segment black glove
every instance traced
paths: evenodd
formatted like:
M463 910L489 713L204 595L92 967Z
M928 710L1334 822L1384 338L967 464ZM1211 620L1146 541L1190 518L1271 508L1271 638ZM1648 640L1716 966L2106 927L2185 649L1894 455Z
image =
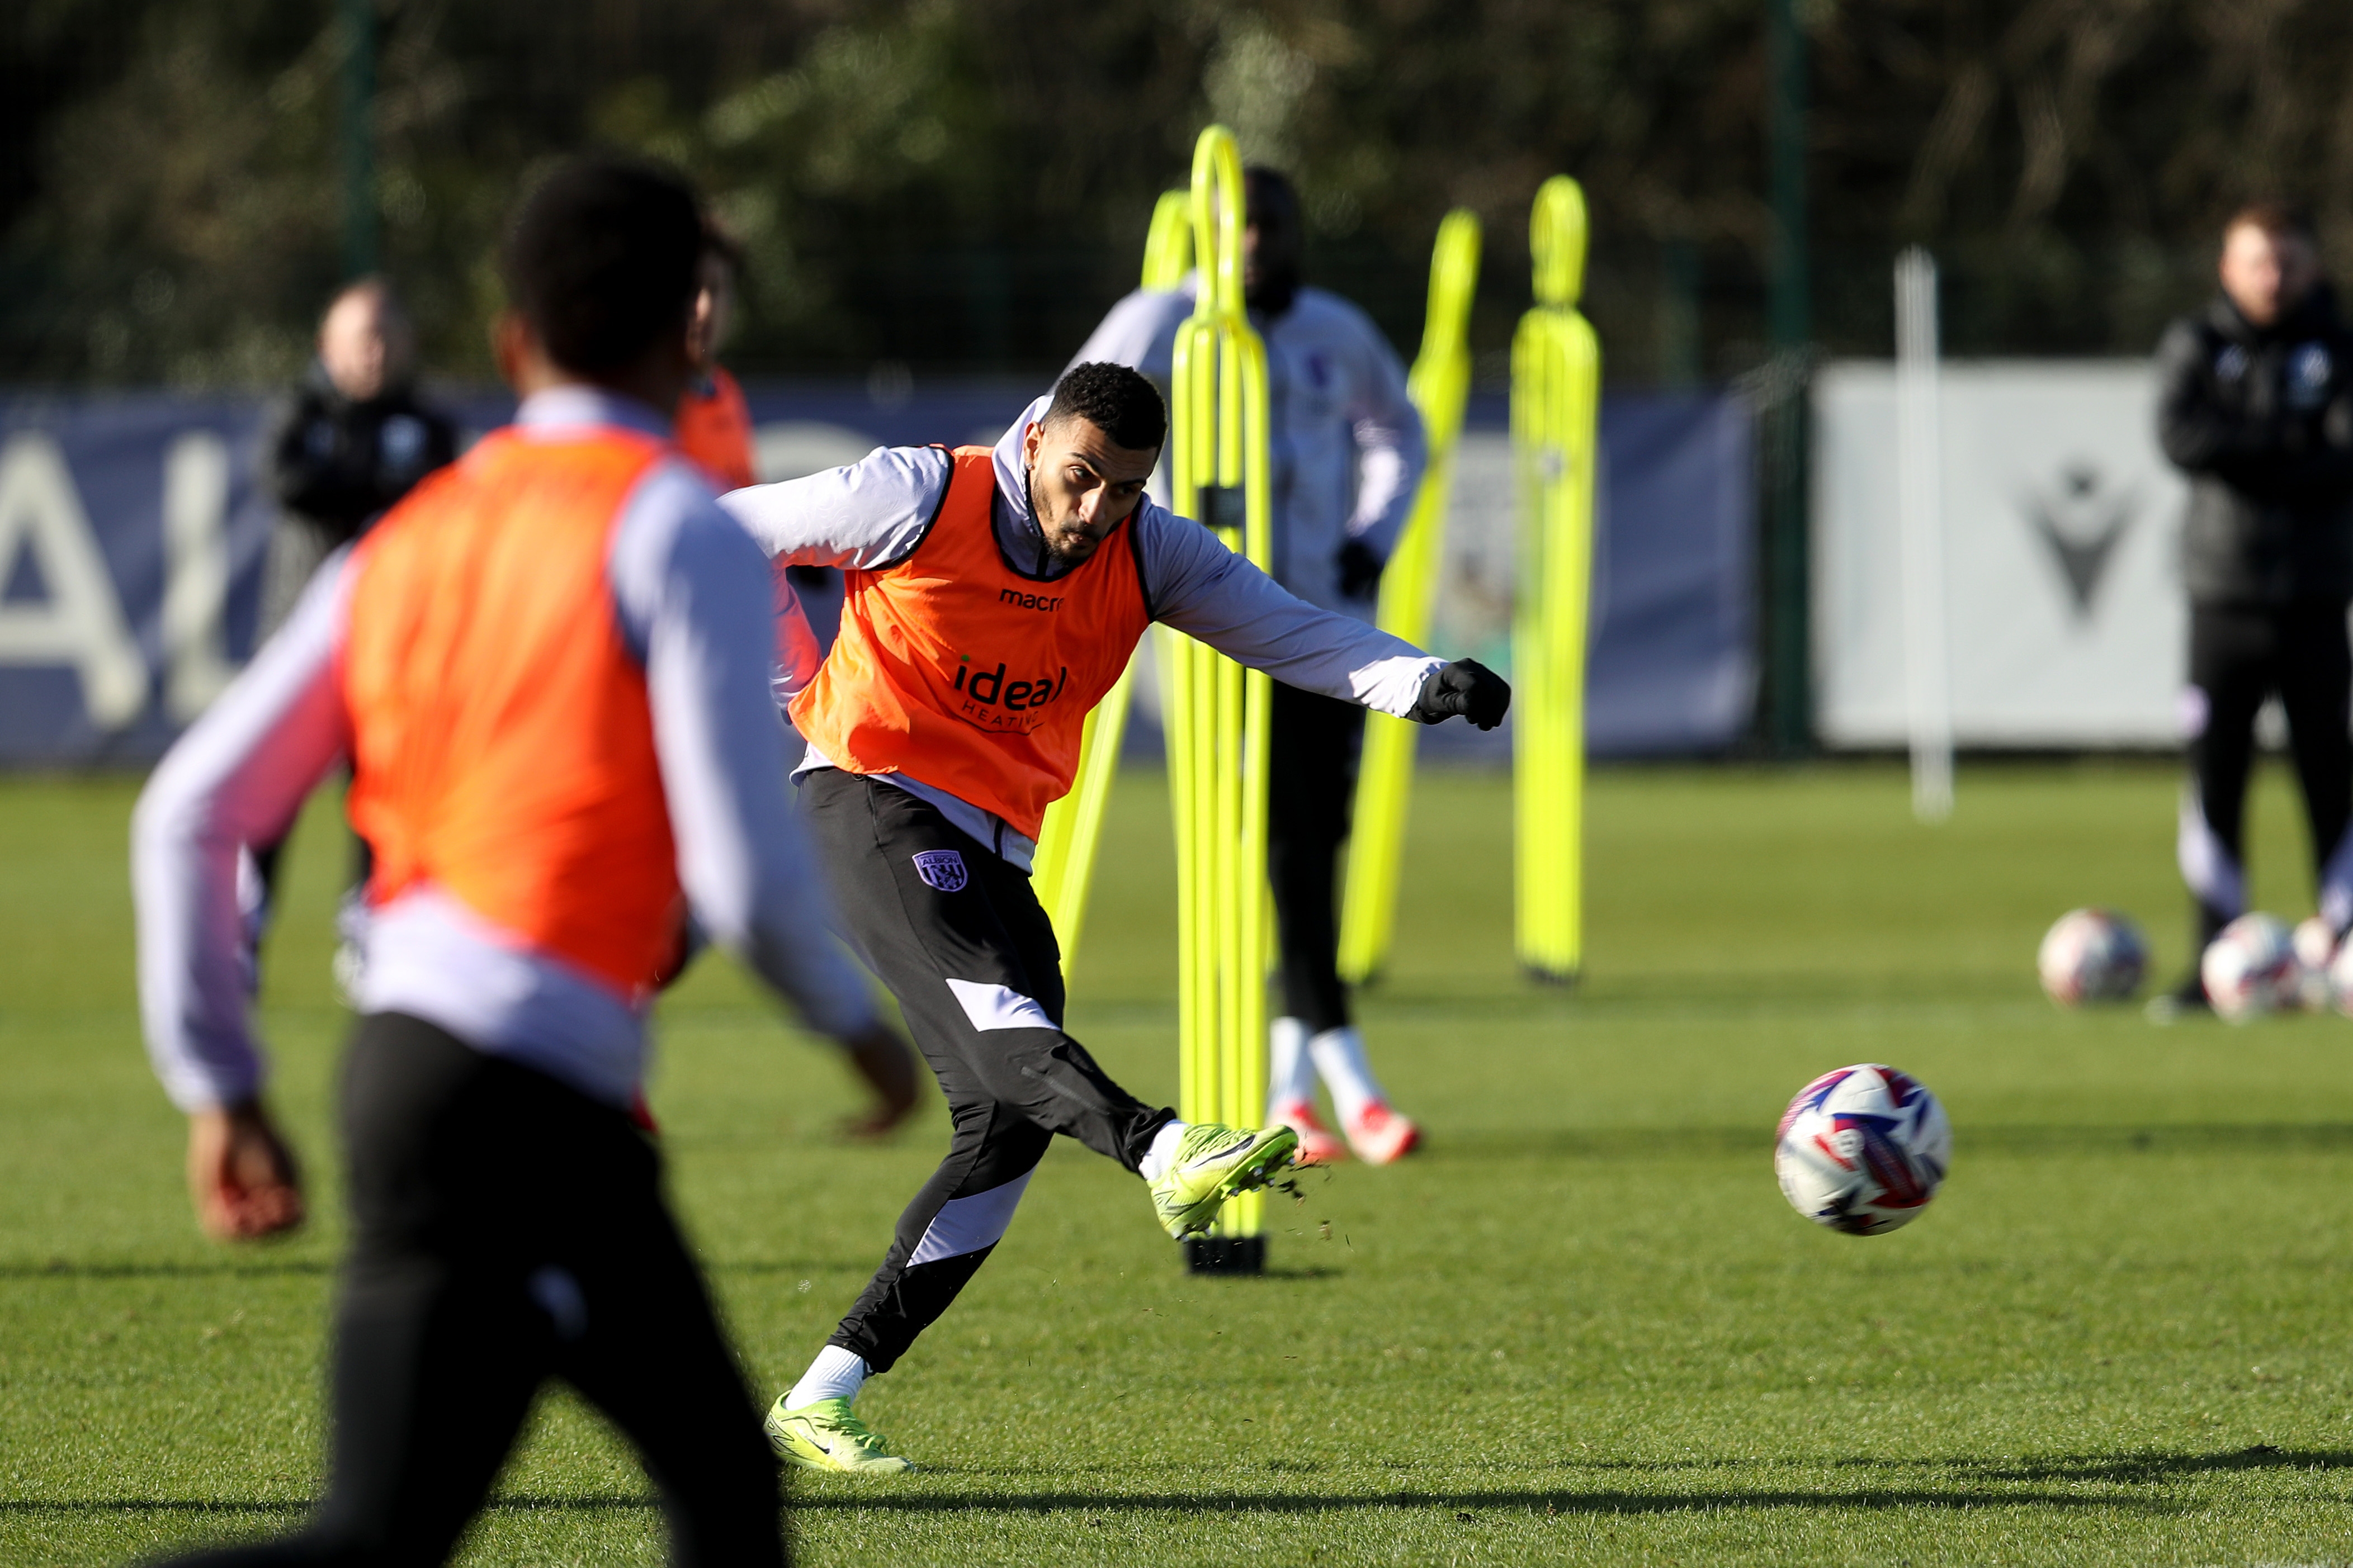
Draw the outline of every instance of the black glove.
M1435 724L1450 717L1461 716L1481 731L1491 731L1501 723L1510 704L1510 688L1504 680L1474 660L1461 659L1446 665L1429 674L1410 716L1426 724Z
M1337 555L1340 593L1344 598L1354 600L1370 597L1376 590L1387 563L1361 540L1350 539L1342 547Z

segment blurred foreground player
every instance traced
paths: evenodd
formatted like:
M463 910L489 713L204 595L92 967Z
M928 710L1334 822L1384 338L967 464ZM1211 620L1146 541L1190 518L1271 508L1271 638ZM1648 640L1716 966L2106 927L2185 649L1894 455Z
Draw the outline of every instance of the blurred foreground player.
M912 1062L828 937L823 884L784 801L784 754L769 692L771 616L762 557L666 439L691 364L684 336L702 228L692 193L666 172L595 160L560 169L522 205L502 258L512 306L495 333L501 367L522 399L514 427L491 436L325 568L281 634L163 762L133 824L142 1016L156 1069L191 1121L189 1179L206 1226L224 1237L265 1236L301 1218L294 1164L265 1110L237 951L232 877L239 845L280 831L338 759L352 760L351 816L376 850L369 957L340 1093L354 1240L335 1310L331 1486L311 1526L293 1537L203 1557L205 1563L431 1564L444 1561L484 1497L544 1379L565 1378L628 1435L661 1491L679 1563L780 1564L780 1496L755 1410L660 1192L659 1156L627 1112L644 1069L647 1002L678 941L681 905L855 1055L894 1105L912 1101Z
M1297 597L1364 623L1373 620L1379 578L1409 512L1427 458L1424 436L1398 358L1366 315L1339 296L1303 285L1303 225L1297 194L1281 174L1258 166L1246 170L1245 302L1267 348L1274 521L1273 577ZM1419 1138L1415 1123L1393 1109L1370 1068L1336 965L1335 868L1349 830L1365 718L1360 705L1281 684L1274 690L1270 764L1269 870L1277 918L1282 1008L1270 1026L1270 1115L1299 1131L1303 1161L1331 1162L1344 1148L1314 1111L1315 1079L1325 1080L1346 1145L1369 1163L1387 1163L1410 1152ZM1194 281L1175 291L1137 290L1115 306L1077 357L1130 364L1168 385L1176 332L1194 307Z
M2256 713L2275 694L2284 710L2309 828L2320 913L2339 939L2353 923L2353 747L2347 737L2353 674L2346 614L2353 595L2353 338L2338 317L2308 221L2292 209L2269 204L2246 206L2227 223L2219 268L2221 293L2202 312L2174 323L2158 347L2160 443L2191 486L2181 565L2189 600L2189 682L2181 703L2189 773L2179 819L2178 862L2195 900L2196 953L2248 906L2242 843ZM2190 976L2150 1009L2158 1019L2209 1005L2193 955Z
M795 778L853 944L895 995L946 1097L955 1131L945 1160L903 1213L881 1267L809 1369L767 1417L779 1453L808 1468L882 1474L909 1468L850 1413L865 1378L891 1368L951 1303L1006 1232L1035 1165L1060 1132L1143 1176L1160 1223L1175 1237L1203 1231L1230 1194L1258 1186L1291 1162L1294 1131L1187 1123L1130 1095L1064 1030L1059 944L1028 876L1045 809L1071 787L1084 719L1116 680L1150 623L1157 619L1297 687L1429 723L1461 714L1485 729L1501 721L1510 695L1503 680L1469 660L1450 665L1371 626L1295 598L1202 527L1145 499L1167 427L1161 395L1134 369L1095 363L1074 367L991 447L882 447L855 465L723 498L776 562L843 568L848 586L839 637L791 714L809 747Z

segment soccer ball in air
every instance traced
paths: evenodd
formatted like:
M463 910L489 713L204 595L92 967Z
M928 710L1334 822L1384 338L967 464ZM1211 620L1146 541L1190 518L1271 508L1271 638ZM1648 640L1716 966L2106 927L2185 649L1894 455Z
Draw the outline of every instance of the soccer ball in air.
M2266 1013L2300 1005L2302 994L2301 969L2288 928L2274 916L2251 912L2229 922L2206 949L2200 960L2200 976L2209 999L2217 1014L2229 1021L2240 1022Z
M1879 1235L1907 1224L1926 1207L1945 1178L1950 1161L1951 1130L1945 1113L1931 1091L1907 1075L1881 1064L1859 1064L1822 1075L1801 1089L1784 1112L1777 1137L1775 1169L1783 1193L1797 1212L1830 1228L1858 1236Z
M2127 918L2100 908L2080 908L2064 913L2047 931L2038 952L2038 970L2042 988L2053 1002L2063 1006L2128 999L2140 986L2147 968L2147 946L2139 928Z

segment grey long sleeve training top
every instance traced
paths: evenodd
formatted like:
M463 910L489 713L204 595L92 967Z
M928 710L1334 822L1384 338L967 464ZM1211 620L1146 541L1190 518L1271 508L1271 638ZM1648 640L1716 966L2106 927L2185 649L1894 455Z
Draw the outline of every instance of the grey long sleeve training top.
M657 464L626 500L605 565L625 644L645 668L655 742L684 892L701 926L797 1005L813 1027L839 1038L869 1026L874 1016L864 983L834 942L824 878L785 798L785 739L772 687L776 609L761 554L713 502L707 482L681 458ZM348 752L351 726L337 670L351 584L348 555L330 560L282 630L167 755L141 795L132 831L142 1022L152 1059L173 1100L188 1110L248 1099L265 1076L250 1018L250 961L236 890L242 851L282 837L309 793ZM649 996L624 996L601 979L526 944L427 882L372 912L358 1003L363 1012L402 1011L441 1026L477 1049L514 1058L610 1104L628 1105L643 1075ZM666 437L668 426L649 407L581 388L562 388L528 398L515 420L527 435L611 425Z

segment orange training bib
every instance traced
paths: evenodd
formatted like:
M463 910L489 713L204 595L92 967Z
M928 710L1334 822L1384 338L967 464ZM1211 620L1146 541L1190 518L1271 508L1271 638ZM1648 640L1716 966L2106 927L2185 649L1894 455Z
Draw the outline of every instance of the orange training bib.
M672 953L681 897L643 671L623 643L605 570L609 543L624 500L666 449L659 441L614 430L550 440L499 431L420 486L357 547L341 677L353 732L349 817L377 857L367 896L378 905L427 881L533 947L579 965L633 999L650 984Z
M1150 620L1134 554L1133 518L1116 527L1084 564L1050 582L1029 577L1006 563L995 539L991 511L996 485L993 454L986 447L959 447L945 496L928 531L904 559L879 571L848 571L840 634L818 677L790 707L796 727L827 759L853 773L902 774L987 810L1034 840L1048 805L1068 791L1075 773L1084 718L1116 681Z

